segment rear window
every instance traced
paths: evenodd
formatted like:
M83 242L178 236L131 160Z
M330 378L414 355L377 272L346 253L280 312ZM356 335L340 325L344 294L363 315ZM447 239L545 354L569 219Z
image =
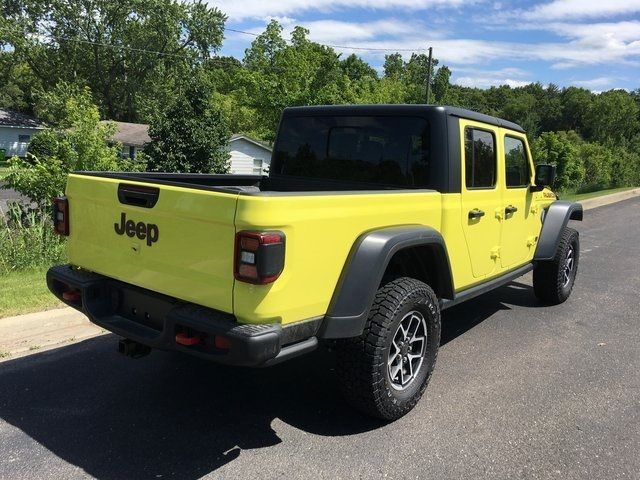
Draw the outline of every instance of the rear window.
M381 185L395 187L430 188L430 132L428 123L424 118L410 117L358 116L324 116L312 117L284 117L281 124L275 148L271 169L271 174Z

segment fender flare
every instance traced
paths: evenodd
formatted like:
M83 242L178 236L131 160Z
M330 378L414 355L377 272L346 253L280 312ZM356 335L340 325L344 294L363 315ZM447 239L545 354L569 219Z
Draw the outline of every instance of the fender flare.
M562 233L570 220L575 220L582 221L583 217L583 208L581 204L575 202L563 201L554 201L545 212L542 228L534 257L534 261L545 261L553 259L559 244Z
M450 265L445 243L441 234L433 228L419 225L407 225L409 226L389 227L368 232L360 236L354 244L346 261L318 335L321 338L333 339L359 336L363 331L375 295L388 265L394 254L406 248L421 246L431 246L434 250L435 268L438 273L439 296L446 298L453 298L454 290Z

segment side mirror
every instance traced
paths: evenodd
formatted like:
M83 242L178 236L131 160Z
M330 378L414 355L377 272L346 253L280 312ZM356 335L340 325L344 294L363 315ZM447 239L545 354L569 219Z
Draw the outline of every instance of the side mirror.
M535 185L540 188L545 187L552 187L555 181L556 173L556 166L552 165L544 164L540 164L536 166L535 173Z

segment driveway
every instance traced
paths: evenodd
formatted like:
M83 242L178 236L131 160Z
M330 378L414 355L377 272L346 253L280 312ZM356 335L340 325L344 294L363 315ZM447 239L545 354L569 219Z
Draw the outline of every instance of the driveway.
M582 252L578 281L570 301L555 307L542 307L532 294L530 276L445 312L441 352L431 384L416 410L392 425L366 419L343 404L338 392L330 353L320 352L270 369L252 370L223 368L177 354L158 352L136 361L115 354L116 338L109 334L66 347L0 363L0 479L73 478L121 479L195 478L392 478L477 479L481 478L640 479L640 334L638 292L640 288L640 198L586 212L584 222L575 224L581 232Z

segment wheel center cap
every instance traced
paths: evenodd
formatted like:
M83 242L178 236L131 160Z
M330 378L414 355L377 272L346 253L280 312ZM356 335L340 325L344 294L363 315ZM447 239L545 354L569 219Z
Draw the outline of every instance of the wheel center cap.
M402 345L400 349L400 353L402 356L406 356L408 353L410 349L410 345L407 343L406 343Z

